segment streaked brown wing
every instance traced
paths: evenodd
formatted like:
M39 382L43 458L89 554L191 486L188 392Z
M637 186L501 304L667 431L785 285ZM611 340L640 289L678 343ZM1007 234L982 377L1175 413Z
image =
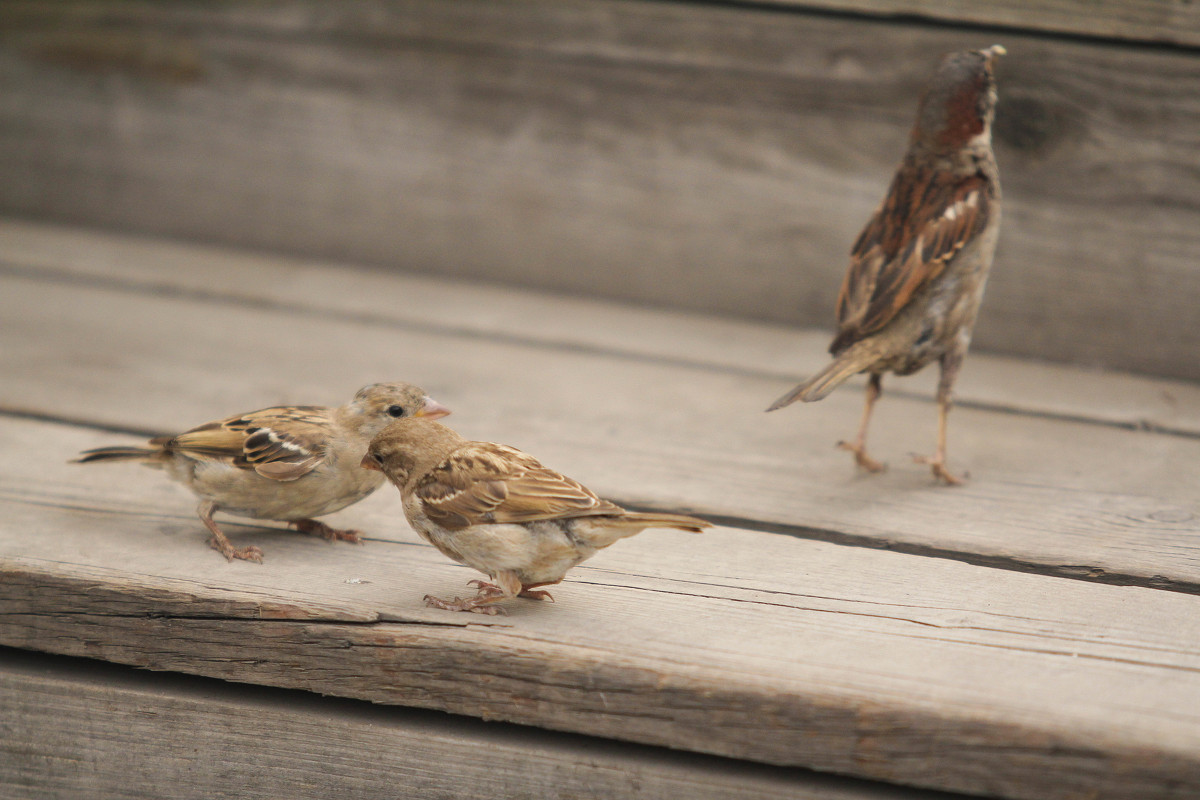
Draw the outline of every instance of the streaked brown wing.
M238 468L254 470L265 477L280 481L294 480L308 473L323 460L332 430L332 425L327 408L310 406L270 408L206 424L174 437L165 444L168 450L226 460Z
M896 175L885 200L859 236L852 250L851 263L840 291L837 306L839 333L830 349L835 353L857 340L881 329L921 290L940 275L954 255L985 227L991 208L990 186L984 175L954 176L941 171L904 167Z
M488 443L470 443L454 452L443 464L429 472L419 483L414 491L430 521L451 530L487 523L517 523L592 515L620 513L620 508L600 498L577 482L541 465L536 459L512 448Z

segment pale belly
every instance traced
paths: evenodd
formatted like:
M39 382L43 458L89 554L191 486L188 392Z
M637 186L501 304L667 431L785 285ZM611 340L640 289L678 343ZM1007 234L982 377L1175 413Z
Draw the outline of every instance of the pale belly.
M494 524L478 525L455 531L444 531L420 516L409 515L410 524L428 541L449 558L491 576L504 572L513 572L523 584L550 583L560 580L568 570L594 554L595 550L571 538L562 527L571 523L553 521L525 524Z
M222 462L176 459L167 466L168 473L203 499L213 501L220 510L230 514L257 519L294 520L313 518L332 513L361 500L383 484L384 477L378 472L361 469L333 469L322 465L295 481L276 481Z

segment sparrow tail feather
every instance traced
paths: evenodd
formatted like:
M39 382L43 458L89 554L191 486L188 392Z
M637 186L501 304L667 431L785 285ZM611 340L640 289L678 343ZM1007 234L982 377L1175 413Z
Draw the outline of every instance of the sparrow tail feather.
M655 512L628 512L619 520L622 526L635 527L639 529L652 528L672 528L697 533L706 528L711 527L711 523L694 517L678 514Z
M161 455L162 450L157 448L122 446L110 446L84 451L79 458L74 459L69 463L89 463L101 461L116 461L131 460L142 461L151 460Z
M779 398L768 408L767 412L778 410L797 401L812 402L821 400L852 376L869 368L879 357L878 349L870 338L859 342L845 350L821 371Z

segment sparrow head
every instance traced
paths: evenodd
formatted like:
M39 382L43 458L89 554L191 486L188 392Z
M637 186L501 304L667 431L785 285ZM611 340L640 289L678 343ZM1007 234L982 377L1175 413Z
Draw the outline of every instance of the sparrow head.
M429 419L436 419L449 415L450 410L427 395L421 388L405 383L378 383L363 387L349 404L341 409L341 419L369 439L374 436L395 420L415 417Z
M1002 46L995 45L985 49L954 52L945 57L929 81L921 99L910 141L935 151L945 152L961 149L980 137L989 136L997 95L993 67L995 59L1006 52Z
M372 440L360 465L365 469L382 472L399 487L403 488L410 478L423 474L444 460L463 440L461 436L448 427L427 417L412 417L394 421L385 428Z

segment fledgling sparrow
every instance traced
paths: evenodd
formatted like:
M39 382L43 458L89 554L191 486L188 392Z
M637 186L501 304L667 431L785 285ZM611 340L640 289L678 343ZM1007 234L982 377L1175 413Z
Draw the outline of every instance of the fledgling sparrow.
M495 614L503 610L494 604L516 596L551 600L549 593L536 588L560 582L568 570L614 542L655 526L698 532L711 525L705 521L680 514L631 512L600 498L579 483L543 465L533 457L506 445L466 440L447 426L426 419L412 418L392 423L372 441L362 462L364 469L381 471L401 492L405 514L412 528L446 556L488 575L492 582L471 581L479 589L477 596L449 601L426 595L426 605L447 610Z
M938 359L941 371L937 394L939 413L936 451L932 457L917 457L919 462L929 464L935 477L951 485L963 482L946 468L946 430L953 383L967 352L997 242L1001 212L999 176L991 144L991 128L997 96L992 63L1005 49L998 45L983 50L955 52L945 57L925 88L906 152L885 198L856 241L837 303L838 332L830 347L833 363L771 404L770 412L800 400L812 402L823 398L852 375L869 372L864 412L855 441L838 445L854 453L858 465L874 473L884 467L866 454L866 434L874 402L880 397L882 372L908 375Z
M363 387L348 404L338 408L318 406L290 406L272 407L208 423L179 434L154 438L145 447L115 446L84 451L73 463L134 460L166 471L171 478L185 485L202 500L196 512L213 536L208 543L230 560L234 558L262 562L262 550L255 546L234 548L212 518L217 509L241 517L290 522L296 529L332 540L360 542L359 531L335 529L312 518L332 513L361 500L383 484L383 476L361 470L360 463L371 439L395 419L411 417L434 419L451 413L419 388L405 383L380 383Z

